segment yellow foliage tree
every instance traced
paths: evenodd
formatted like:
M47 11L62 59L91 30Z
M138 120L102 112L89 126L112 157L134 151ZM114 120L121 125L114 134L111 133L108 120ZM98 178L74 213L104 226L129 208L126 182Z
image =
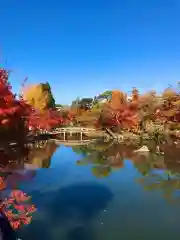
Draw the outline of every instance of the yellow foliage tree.
M41 110L45 110L50 108L54 108L55 106L55 101L52 94L51 89L48 83L44 84L40 83L42 84L32 85L27 87L23 89L23 99L26 101L36 109Z

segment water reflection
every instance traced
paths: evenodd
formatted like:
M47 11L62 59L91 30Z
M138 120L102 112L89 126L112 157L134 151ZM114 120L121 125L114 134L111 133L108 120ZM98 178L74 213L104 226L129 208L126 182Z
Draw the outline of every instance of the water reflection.
M0 166L0 171L3 172L9 172L17 170L30 169L45 168L49 168L50 166L52 156L56 150L58 146L59 145L56 145L54 141L45 141L41 143L36 143L32 145L24 147L23 149L14 147L6 149L6 151L0 151L0 157L1 161Z
M81 159L77 161L77 165L81 166L86 165L91 165L92 174L97 177L106 177L113 173L114 170L123 168L125 159L131 160L134 166L141 175L137 182L141 183L146 190L162 190L164 198L173 203L177 202L178 197L177 190L180 190L180 148L175 145L168 146L164 146L164 155L160 155L156 153L152 152L146 152L138 153L134 151L135 147L126 146L119 144L96 143L96 145L83 146L73 147L73 151L77 153L83 155ZM176 202L174 199L174 193L176 196Z
M80 240L83 239L114 239L107 230L112 221L113 227L116 227L117 223L121 221L115 232L124 239L135 239L130 237L129 233L123 232L125 228L129 229L129 225L131 222L132 235L145 221L142 212L147 211L151 220L147 220L148 228L152 223L153 214L149 213L146 206L151 203L150 194L147 198L143 193L150 193L161 192L161 198L154 198L160 209L159 203L164 198L169 203L179 205L180 203L179 195L180 185L180 149L177 145L165 146L161 146L165 155L159 155L152 151L149 153L136 153L137 146L128 146L121 144L115 144L111 142L105 143L99 142L85 146L61 147L57 146L54 141L49 141L42 144L27 148L22 151L17 149L13 149L8 152L0 153L0 158L2 155L1 168L1 176L4 180L0 186L1 200L3 201L5 197L13 191L19 190L21 183L27 181L23 188L32 196L32 200L36 205L38 212L34 221L26 228L21 228L21 234L24 239L38 239L38 235L45 240L54 239ZM103 230L99 230L101 223L100 219L105 208L109 210L106 213L108 223ZM48 170L37 170L50 167L52 158L54 162L58 162L57 167L52 167ZM46 191L49 183L57 190L50 193ZM174 214L173 210L167 204L164 208L168 208ZM151 150L155 149L154 144L150 142ZM146 234L145 231L142 239L148 239ZM140 220L132 222L141 214ZM63 180L58 177L64 174L61 174L65 172ZM137 206L144 209L139 211ZM93 231L92 223L96 226ZM101 237L98 238L98 230ZM162 213L165 212L162 206ZM57 155L52 155L57 151ZM162 228L166 225L162 223ZM106 234L101 233L105 230ZM123 236L128 236L127 238L123 238ZM127 162L130 163L127 167ZM113 216L117 213L116 217Z
M100 177L105 177L109 175L114 169L118 169L123 168L124 160L125 159L134 159L137 154L134 153L135 147L131 147L123 145L119 145L110 143L103 143L99 142L101 143L97 143L94 145L82 146L73 148L74 151L79 154L82 152L83 157L79 160L77 162L78 165L84 165L91 164L92 166L92 172L95 176Z
M36 211L36 207L32 204L31 205L31 197L27 195L24 191L20 190L19 187L22 182L31 181L36 175L36 168L49 168L51 160L53 154L56 150L57 146L54 142L43 142L43 144L36 144L31 146L31 148L26 147L22 149L14 147L4 149L0 153L1 164L0 173L0 211L3 211L8 218L13 228L16 229L20 228L24 224L26 225L30 223L32 218L32 213ZM29 203L26 201L30 201Z
M93 232L89 231L88 227L90 223L98 214L100 212L104 210L113 197L113 193L105 186L101 184L91 181L93 182L79 183L73 184L62 188L56 192L53 198L45 203L44 204L43 199L49 198L49 193L45 193L41 194L41 199L38 201L42 202L41 207L41 212L46 212L46 222L41 219L34 222L33 221L27 232L25 228L23 231L23 235L25 239L36 239L39 234L39 230L38 225L42 230L42 224L44 230L40 233L43 240L57 239L61 239L63 233L62 232L63 229L68 229L68 233L66 236L66 240L76 240L93 239ZM51 226L51 228L48 227Z
M163 196L169 203L176 204L180 205L180 176L179 174L175 174L171 175L171 173L165 171L160 174L152 174L145 178L139 178L138 181L143 186L145 190L150 191L162 190L161 191Z
M132 156L133 150L128 152L129 148L125 146L122 147L124 148L118 148L120 147L111 143L96 143L96 145L91 145L84 147L79 147L79 149L75 148L76 153L80 152L81 149L84 156L84 157L78 161L77 162L78 165L85 165L89 164L93 165L92 168L92 174L98 177L104 177L109 176L113 169L119 169L123 167L123 162L124 156L126 159Z
M36 207L31 203L31 197L21 190L18 189L18 184L21 179L21 181L25 181L27 180L27 176L22 174L12 172L7 173L3 172L0 177L0 211L4 213L9 220L10 223L13 229L17 229L23 225L27 225L32 222L31 221L32 217L32 213L36 211Z
M161 155L154 152L144 152L138 153L134 151L137 147L133 146L127 146L122 144L100 143L96 143L95 145L81 146L72 147L73 151L83 156L81 159L77 161L77 165L86 165L90 164L93 165L108 166L112 169L119 169L123 167L123 160L129 160L133 161L134 165L142 175L147 175L153 169L169 169L175 173L180 172L180 148L175 145L171 146L166 146L164 150L164 155Z
M27 158L28 160L26 164L25 163L25 168L49 168L51 164L51 161L52 157L56 150L58 146L58 145L55 144L55 142L51 141L47 142L46 143L43 147L39 148L37 147L30 150L28 155Z

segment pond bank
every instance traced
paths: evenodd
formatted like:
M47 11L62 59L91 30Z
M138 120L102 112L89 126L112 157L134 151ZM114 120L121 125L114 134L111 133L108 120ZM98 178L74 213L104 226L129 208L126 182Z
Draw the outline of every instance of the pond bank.
M121 143L129 145L135 145L139 146L146 145L146 142L153 141L158 145L161 142L166 142L170 144L174 143L178 145L180 144L180 141L179 132L177 132L176 137L174 133L170 135L165 134L162 136L160 135L154 136L150 134L143 132L139 133L135 133L126 131L124 131L120 133L112 132L110 129L106 128L107 129L82 133L83 137L81 140L77 135L70 135L65 138L65 140L61 134L59 134L55 135L47 133L48 132L42 134L36 135L29 133L24 143L24 145L29 147L31 148L36 144L44 145L40 143L52 139L56 139L57 141L61 141L66 142L77 141L79 146L81 142L91 142L91 140L95 141L96 140L101 140L105 142L113 141L117 143ZM0 142L0 150L2 151L5 149L16 147L20 144L16 142L2 142L4 141ZM73 143L73 145L76 145L74 142Z

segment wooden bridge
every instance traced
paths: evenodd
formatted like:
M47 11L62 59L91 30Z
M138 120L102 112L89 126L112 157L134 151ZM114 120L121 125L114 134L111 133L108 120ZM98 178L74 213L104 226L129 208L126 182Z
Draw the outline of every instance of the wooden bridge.
M83 134L94 133L96 133L97 130L93 128L89 128L75 127L67 127L65 128L57 128L50 132L48 132L49 134L53 136L58 135L64 134L63 135L63 140L66 141L66 135L69 134L71 136L73 136L73 134L79 135L80 137L80 142L83 142Z
M68 140L62 141L64 140L51 139L54 140L57 145L61 145L61 144L65 146L79 146L77 145L81 146L84 145L88 145L88 144L93 142L96 140L81 140L83 141L77 140Z

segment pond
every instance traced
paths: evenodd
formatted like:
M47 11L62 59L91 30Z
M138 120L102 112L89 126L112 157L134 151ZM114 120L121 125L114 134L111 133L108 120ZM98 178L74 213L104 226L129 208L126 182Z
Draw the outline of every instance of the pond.
M133 147L122 146L109 143L98 143L93 145L68 147L63 145L58 146L53 142L49 142L42 148L34 149L29 152L26 160L14 162L13 166L5 165L6 171L10 171L16 174L15 180L20 173L26 177L22 178L18 178L18 183L15 187L22 190L32 197L31 200L36 207L36 211L33 215L31 224L24 226L18 230L19 236L24 240L39 240L40 238L44 240L57 240L61 239L66 240L129 240L133 239L146 240L156 239L161 240L180 239L180 229L179 225L180 219L180 177L178 168L180 164L178 161L180 149L176 147L174 151L160 155L153 153L135 153Z

